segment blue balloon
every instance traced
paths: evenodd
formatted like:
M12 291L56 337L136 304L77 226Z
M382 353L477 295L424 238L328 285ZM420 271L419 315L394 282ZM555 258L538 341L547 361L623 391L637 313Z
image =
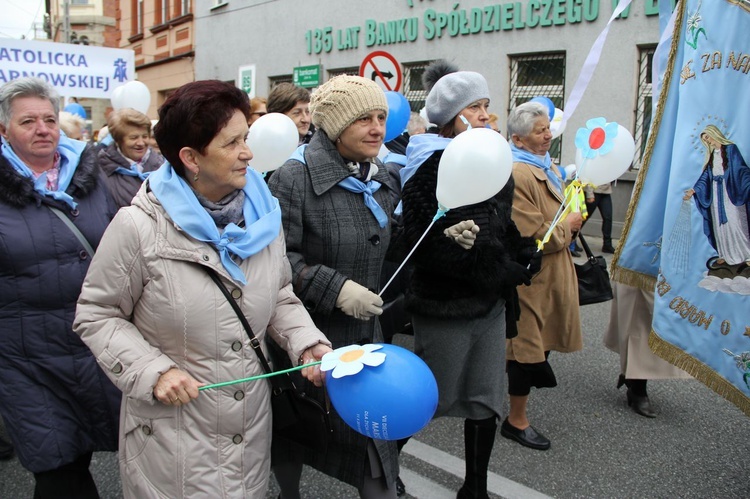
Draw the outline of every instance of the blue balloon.
M64 111L68 112L72 114L77 115L86 120L86 112L84 108L80 104L76 103L70 103L64 107Z
M542 104L546 106L548 110L549 118L551 120L553 119L555 112L555 106L553 102L547 97L542 96L540 97L535 97L530 100L532 102L537 102Z
M384 142L388 142L399 136L405 129L409 121L411 109L408 100L400 93L393 91L386 91L385 94L389 109L387 118Z
M326 372L326 387L331 401L339 416L352 428L362 434L371 438L385 440L396 440L413 435L428 424L436 411L438 400L438 390L436 381L431 371L424 361L407 349L385 343L378 351L386 354L385 362L376 367L365 366L358 374L342 377L337 379L332 377L332 371Z

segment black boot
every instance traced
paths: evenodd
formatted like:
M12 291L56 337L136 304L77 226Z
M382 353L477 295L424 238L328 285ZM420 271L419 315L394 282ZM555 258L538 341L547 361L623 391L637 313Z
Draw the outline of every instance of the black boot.
M650 418L655 418L656 414L651 405L647 393L647 380L637 379L627 379L621 374L618 380L617 388L619 388L624 384L628 387L627 394L627 401L629 406L638 414Z
M1 437L0 438L0 460L7 460L13 457L14 452L12 444L8 441Z
M457 499L488 499L487 486L487 478L489 462L494 444L497 426L496 417L482 420L465 420L464 430L466 475L464 483L457 495Z

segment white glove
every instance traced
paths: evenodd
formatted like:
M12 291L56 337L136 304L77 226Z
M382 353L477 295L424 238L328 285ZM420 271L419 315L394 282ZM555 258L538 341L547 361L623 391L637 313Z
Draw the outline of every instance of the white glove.
M359 284L351 280L347 280L342 287L336 301L336 307L342 310L345 314L361 320L366 320L375 315L381 315L383 302L382 298Z
M444 230L444 234L448 237L451 238L464 249L468 250L472 248L476 239L476 234L480 231L479 226L474 223L473 220L466 220L449 227Z

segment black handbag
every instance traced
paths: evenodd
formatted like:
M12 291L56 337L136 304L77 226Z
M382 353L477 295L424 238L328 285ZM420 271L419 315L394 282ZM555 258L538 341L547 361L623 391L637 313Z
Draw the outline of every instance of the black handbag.
M585 252L588 260L582 264L574 264L578 282L579 300L579 305L586 305L604 302L613 299L613 295L605 258L602 255L594 256L582 235L579 232L578 237Z
M273 438L280 437L291 442L314 451L324 453L333 430L330 423L329 410L316 401L297 389L288 373L268 377L272 386L271 400L273 425ZM222 292L234 310L247 333L253 349L257 355L264 370L268 374L273 373L261 348L260 342L254 334L250 325L235 300L221 281L215 271L206 267L206 271Z

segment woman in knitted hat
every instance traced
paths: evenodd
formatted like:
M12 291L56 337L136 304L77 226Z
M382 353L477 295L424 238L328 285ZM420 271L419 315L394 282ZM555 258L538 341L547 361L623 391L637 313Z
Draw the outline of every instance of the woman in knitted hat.
M505 356L505 336L516 335L517 305L516 286L529 283L541 264L541 254L536 252L533 240L522 237L510 217L513 197L512 177L500 193L484 202L451 210L438 220L412 256L413 272L407 300L415 335L415 351L429 366L437 379L439 395L436 417L447 416L464 418L466 476L457 498L487 498L487 471L496 433L497 419L502 414L505 390L502 363ZM424 82L429 91L426 103L427 117L440 128L438 134L422 134L411 138L407 151L407 164L401 172L404 234L399 242L413 246L428 227L438 209L436 194L438 168L443 151L454 137L472 127L483 127L488 123L489 89L484 76L474 72L460 71L443 61L437 61L424 72Z
M309 144L300 148L269 180L269 187L280 203L288 256L292 266L294 290L310 312L316 324L337 348L357 343L383 342L383 337L377 316L381 314L383 302L374 290L378 288L381 269L391 238L391 220L398 188L376 156L383 142L388 107L384 92L373 82L361 77L342 75L329 80L314 93L311 100L312 120L317 129ZM332 421L334 432L326 454L322 455L296 448L291 443L273 438L273 467L284 499L299 497L299 479L303 462L358 488L361 498L395 497L395 482L398 475L396 442L370 439L354 431L333 414ZM325 390L299 380L298 386L304 386L306 393L325 404Z

